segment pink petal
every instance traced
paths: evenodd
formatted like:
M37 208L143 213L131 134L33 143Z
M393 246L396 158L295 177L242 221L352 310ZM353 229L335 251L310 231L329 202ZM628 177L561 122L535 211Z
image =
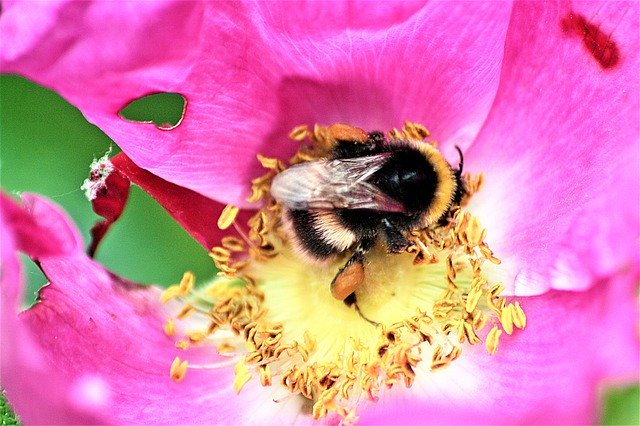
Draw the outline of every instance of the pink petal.
M2 339L0 386L6 390L8 399L23 422L36 424L55 423L78 424L112 423L145 424L166 423L168 419L180 423L251 423L263 419L280 419L289 424L297 420L301 401L294 399L282 404L273 404L271 395L255 381L247 386L238 397L233 389L233 371L231 367L189 371L183 382L175 383L169 377L169 367L176 354L196 365L224 361L213 348L194 349L184 352L174 347L175 338L164 335L163 326L169 314L159 303L159 290L140 286L113 275L79 251L43 254L38 260L51 283L40 291L39 302L18 317L17 310L21 285L14 235L21 230L4 221L4 214L0 219L0 228L3 272L1 276L0 308ZM34 218L35 223L42 223L42 217L56 216L71 228L67 217L45 200L32 197L34 204L40 206ZM32 213L14 206L15 215ZM258 406L256 410L245 410L250 406ZM4 208L12 202L7 199Z
M71 250L73 240L77 235L77 230L71 229L73 235L64 235L70 226L66 218L59 209L47 201L33 196L24 196L28 199L23 209L17 206L5 195L1 193L0 236L0 263L2 270L0 276L0 366L0 385L5 391L8 399L22 421L34 424L84 424L97 423L99 419L90 412L74 405L67 399L66 390L68 383L64 377L48 369L46 359L30 332L17 315L19 308L22 303L22 274L20 262L17 256L17 250L23 249L30 255L54 256L62 253L72 258L77 251ZM52 229L62 231L60 236L50 233Z
M125 3L71 1L51 4L49 13L29 3L9 4L3 12L0 30L4 41L0 53L5 71L20 73L58 91L118 143L136 164L167 180L218 200L246 206L245 198L249 193L249 179L262 172L255 156L257 152L285 157L296 148L285 136L293 126L303 123L329 123L340 121L371 128L399 127L405 118L426 123L439 141L465 146L473 140L488 111L497 87L510 4L407 3L392 7L392 3L327 3L263 4L181 2ZM168 131L118 118L118 111L132 99L159 91L180 92L188 101L185 118L176 129ZM31 34L29 26L35 23L41 26ZM33 11L37 15L31 19L22 18Z
M37 258L46 255L55 255L71 253L82 250L82 238L76 228L69 223L66 216L59 207L47 200L34 195L26 193L21 196L23 203L22 207L18 206L13 200L3 193L0 193L0 211L7 226L13 229L13 233L18 249L28 253Z
M523 2L515 5L505 48L505 60L496 101L478 138L466 155L467 170L485 173L486 185L475 199L472 207L488 230L488 240L503 262L501 276L511 294L526 295L538 294L550 289L583 289L592 285L594 277L607 277L638 265L640 176L639 77L638 9L636 3L578 3L572 9L566 4ZM587 35L587 42L602 36L605 40L600 47L586 47L582 17L591 21L602 35ZM598 60L614 43L620 53L617 62L603 65Z
M584 292L551 291L542 296L519 299L527 314L527 325L525 331L516 331L513 336L502 335L497 354L492 357L480 346L465 348L462 356L443 371L432 374L424 371L410 390L399 388L384 397L376 404L367 404L362 411L361 424L590 424L597 422L601 389L606 385L638 382L640 350L637 328L638 309L637 300L639 275L637 270L630 273L599 284Z

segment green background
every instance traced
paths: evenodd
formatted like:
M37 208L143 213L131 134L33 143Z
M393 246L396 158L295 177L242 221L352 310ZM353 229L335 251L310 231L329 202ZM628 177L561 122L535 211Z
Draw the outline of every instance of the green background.
M88 174L91 161L102 156L113 146L113 153L119 152L114 143L97 128L86 121L79 111L54 93L16 76L1 75L0 82L0 184L3 190L15 196L22 192L34 192L45 195L63 207L75 222L88 243L90 227L99 219L79 187ZM178 282L185 270L193 270L198 280L206 280L215 274L214 266L204 250L145 193L136 187L132 187L129 201L121 218L110 230L97 252L97 260L111 270L135 281L165 286ZM636 387L608 392L603 402L606 406L602 424L638 424L640 391ZM127 118L142 120L152 118L157 122L175 122L181 113L181 103L176 97L164 96L133 105L127 112ZM46 281L40 271L24 256L28 285L25 306L33 302L35 292ZM0 396L0 412L3 424L15 424L13 419Z

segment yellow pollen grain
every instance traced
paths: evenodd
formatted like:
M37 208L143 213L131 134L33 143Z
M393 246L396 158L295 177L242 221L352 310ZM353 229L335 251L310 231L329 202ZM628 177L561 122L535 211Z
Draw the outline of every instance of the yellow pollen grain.
M475 332L475 331L472 325L465 321L464 325L465 335L470 344L474 344L482 342L481 341Z
M275 158L271 158L258 154L257 158L263 167L267 169L273 170L277 172L280 172L285 169L285 167L281 160Z
M185 340L179 340L175 342L175 347L183 350L187 350L189 347L189 342Z
M224 230L228 229L232 224L235 220L239 211L238 207L231 205L227 205L223 210L219 218L218 217L217 225L219 229Z
M180 297L186 296L192 289L195 281L195 276L190 272L188 271L184 273L182 278L179 284L171 286L166 289L161 293L160 298L162 304L166 303L171 300Z
M504 291L505 286L501 283L496 283L496 284L492 286L489 290L491 297L495 297L497 296Z
M494 355L497 351L500 335L502 334L502 330L499 329L498 326L494 326L488 334L486 338L486 343L485 343L487 351L490 355Z
M180 295L180 293L179 286L171 286L164 290L160 295L160 301L164 304L173 299L174 299Z
M209 256L213 259L218 262L226 262L230 259L231 255L230 251L222 247L215 247L209 252Z
M296 141L300 142L307 138L309 134L309 130L307 124L297 126L289 133L288 137L293 140Z
M236 237L230 236L224 236L221 241L223 247L232 252L242 252L245 250L245 246L244 242L240 239Z
M199 342L203 340L207 337L205 333L197 331L193 332L189 332L187 336L189 340L193 343L195 343Z
M170 337L175 335L175 326L174 322L172 318L168 318L168 319L164 326L163 327L165 334Z
M182 381L185 377L188 366L188 361L181 361L179 357L176 357L172 363L170 369L170 378L176 382Z
M271 386L272 384L272 378L270 368L268 364L260 367L259 370L260 381L262 386Z
M234 367L235 378L233 384L233 388L238 395L244 386L252 377L246 364L244 360L240 360Z
M507 306L503 308L501 312L500 321L502 325L505 332L510 336L513 332L513 311L508 307L510 306Z
M465 307L466 312L471 313L475 310L482 294L482 290L476 287L474 287L469 293L466 300Z
M195 310L194 306L189 305L185 305L177 315L176 315L178 319L183 320L193 313Z
M519 303L516 300L515 304L510 305L509 309L512 311L513 322L516 327L523 330L526 326L526 316L524 312Z
M185 295L192 290L195 282L195 277L192 272L186 271L183 275L183 276L179 284L180 292L181 290L181 295Z

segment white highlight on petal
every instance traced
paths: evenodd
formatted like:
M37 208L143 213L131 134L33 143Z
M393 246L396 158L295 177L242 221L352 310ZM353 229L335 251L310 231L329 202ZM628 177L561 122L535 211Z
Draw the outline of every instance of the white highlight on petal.
M75 406L79 406L81 408L93 410L105 407L110 403L112 393L108 383L101 377L96 375L95 375L83 375L73 383L69 396Z

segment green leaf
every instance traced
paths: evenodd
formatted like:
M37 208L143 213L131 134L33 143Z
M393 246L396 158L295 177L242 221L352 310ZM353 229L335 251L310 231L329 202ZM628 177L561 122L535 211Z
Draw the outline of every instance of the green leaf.
M2 426L9 425L18 425L20 424L15 414L14 414L7 401L3 390L0 394L0 412L2 421L1 424Z
M611 389L606 393L604 404L603 417L601 424L606 426L611 425L640 425L640 387L636 386L619 389Z

